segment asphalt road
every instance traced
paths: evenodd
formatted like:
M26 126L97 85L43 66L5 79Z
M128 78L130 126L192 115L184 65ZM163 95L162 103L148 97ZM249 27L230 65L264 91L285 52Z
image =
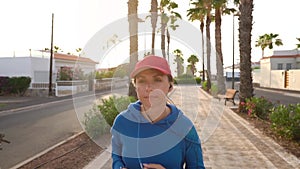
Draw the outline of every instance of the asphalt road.
M0 151L0 169L6 169L12 167L21 162L64 140L77 133L83 130L80 122L87 111L92 107L92 103L95 101L96 97L92 95L93 96L82 96L75 99L67 99L43 104L38 106L34 106L29 109L26 109L18 111L14 111L4 116L0 116L0 131L5 134L5 138L11 142L10 144L3 143L1 147L4 149ZM105 94L100 92L99 97Z
M300 103L300 92L289 92L281 90L274 90L259 88L255 88L254 93L255 93L255 97L264 97L266 98L273 103L278 104L282 104L286 105L291 104L295 104Z

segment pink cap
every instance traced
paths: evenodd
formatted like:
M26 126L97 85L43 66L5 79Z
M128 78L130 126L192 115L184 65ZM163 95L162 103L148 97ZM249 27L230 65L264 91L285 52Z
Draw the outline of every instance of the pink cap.
M156 69L167 75L171 75L171 71L168 63L167 60L161 57L157 56L149 55L151 56L147 56L142 60L136 63L134 70L131 73L131 78L133 78L139 73L145 70L150 69Z

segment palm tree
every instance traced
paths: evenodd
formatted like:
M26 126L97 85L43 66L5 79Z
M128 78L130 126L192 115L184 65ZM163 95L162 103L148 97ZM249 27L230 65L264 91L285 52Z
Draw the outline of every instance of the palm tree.
M194 75L196 72L197 71L196 68L195 64L198 62L199 62L199 60L197 56L196 55L192 55L188 58L187 62L188 61L189 64L190 62L190 69L193 76L194 76Z
M297 39L299 43L297 44L296 45L297 50L299 47L300 49L300 38L295 38Z
M215 11L215 42L216 50L217 58L216 56L217 72L217 77L218 93L224 94L225 92L225 82L223 64L222 43L221 45L221 15L225 12L227 0L213 0L213 4Z
M133 69L138 60L138 18L137 14L138 0L128 0L128 20L129 24L130 42L130 62L129 71L130 73ZM137 97L135 89L132 83L131 84L131 80L129 80L129 85L130 83L129 90L129 96L132 96Z
M59 53L63 53L63 51L60 47L56 46L52 47L54 48L54 52L56 53L61 52Z
M253 0L240 0L239 11L240 11L239 28L239 34L240 62L240 82L239 95L240 103L246 102L245 101L247 98L251 98L253 95L252 71L251 66L251 35L253 19L252 13L253 9ZM242 113L245 111L243 106L240 104L239 109Z
M187 15L191 21L199 20L200 22L201 39L202 59L202 73L203 71L202 77L202 81L205 81L205 75L204 58L204 38L203 34L204 28L204 22L206 11L206 9L204 7L204 3L203 1L199 1L197 2L192 2L192 5L196 6L194 7L196 8L192 8L187 11L188 13Z
M178 77L182 74L183 74L184 67L183 66L184 60L182 56L183 56L182 51L179 49L177 49L173 51L173 53L175 56L175 62L177 65L177 70L176 68L177 72L177 77Z
M261 47L262 51L262 57L264 57L264 50L267 46L269 49L273 49L273 43L277 46L283 45L282 40L277 38L279 35L280 34L276 34L270 33L271 34L266 34L259 36L258 40L256 42L255 47Z
M159 6L160 11L161 21L161 29L160 27L161 33L161 48L163 57L166 58L165 43L166 31L167 25L170 19L170 16L169 18L168 13L170 13L174 21L174 18L181 18L180 14L176 12L173 11L173 9L178 8L178 4L169 0L161 0L160 3L160 8Z
M174 32L178 26L179 27L180 26L175 24L175 23L179 17L179 19L182 19L180 14L176 13L173 13L173 10L169 20L170 21L170 25L168 26L166 30L167 38L167 48L168 62L169 60L169 53L170 41L170 37L169 28L171 28Z
M151 11L150 9L151 14L151 18L152 32L152 39L151 54L154 55L155 53L155 32L157 23L158 13L157 14L158 10L158 4L157 0L151 0Z
M211 53L210 32L210 26L212 19L211 11L212 5L212 0L204 0L204 6L206 9L206 39L207 37L206 45L207 61L207 88L208 90L211 89L211 79L210 81L211 73L211 67L210 63Z

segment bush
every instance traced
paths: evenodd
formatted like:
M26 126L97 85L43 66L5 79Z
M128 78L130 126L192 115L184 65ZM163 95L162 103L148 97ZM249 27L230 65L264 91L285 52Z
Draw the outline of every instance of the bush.
M31 82L31 78L30 77L26 77L23 76L19 77L0 77L0 95L12 94L23 95L29 87Z
M136 99L133 97L127 97L123 96L119 97L113 96L106 99L102 99L102 104L98 106L99 109L104 118L109 125L112 126L115 118L120 112L126 109L130 103L135 101Z
M84 114L84 119L83 123L85 127L85 129L88 135L93 139L98 138L102 135L109 132L109 126L106 122L102 115L98 110L96 105L94 105L92 109L88 112Z
M293 105L291 104L287 106L283 105L280 105L272 110L272 112L270 115L270 119L272 123L271 127L275 132L281 136L291 139L300 140L300 104Z
M246 99L246 103L241 103L242 106L245 106L245 110L247 111L248 115L252 117L256 117L260 118L264 120L268 120L270 114L272 109L274 106L274 104L263 97L257 98L259 97L253 97L249 99L249 98Z
M4 95L8 93L9 93L9 77L0 77L0 95Z
M208 81L204 81L203 83L202 81L202 86L203 90L208 91L207 82Z
M13 78L9 78L8 84L10 93L13 94L21 95L21 96L25 94L26 91L29 87L31 82L31 78L29 77L11 77Z
M184 75L181 75L175 78L174 81L175 84L200 84L201 82L201 78L197 77L195 77L192 75L186 74L182 74Z

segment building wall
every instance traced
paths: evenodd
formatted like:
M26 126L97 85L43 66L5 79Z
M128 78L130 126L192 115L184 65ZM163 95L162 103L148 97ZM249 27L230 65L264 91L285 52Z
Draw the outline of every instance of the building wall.
M261 71L260 75L261 73L260 77L256 77L256 79L259 79L260 86L267 87L265 86L270 86L271 84L270 79L271 75L270 71L271 71L270 63L270 59L262 59L261 62L261 66L260 73Z
M25 57L10 57L8 58L0 58L0 76L7 76L11 77L18 76L32 76L31 65L31 59L33 58Z
M300 78L299 80L300 74L300 70L298 69L296 70L290 70L289 73L289 89L296 90L300 90Z
M296 58L271 58L271 70L278 70L278 64L282 64L283 68L282 66L282 70L287 70L287 67L286 67L288 63L292 64L292 68L290 69L296 69L297 67Z
M270 86L271 88L275 88L284 89L284 84L285 80L284 75L285 77L285 71L283 70L272 70L271 73L271 78L270 82L271 82Z
M264 72L262 70L253 72L253 83L259 83L261 87L275 88L282 89L295 90L300 91L300 78L299 80L300 74L300 70L298 69L295 69L287 71L283 70L271 70L270 72L270 76L266 76ZM288 73L289 75L287 80L288 82L286 87L285 85L285 74ZM269 81L270 83L270 85L266 84L268 83L262 83L265 81Z

